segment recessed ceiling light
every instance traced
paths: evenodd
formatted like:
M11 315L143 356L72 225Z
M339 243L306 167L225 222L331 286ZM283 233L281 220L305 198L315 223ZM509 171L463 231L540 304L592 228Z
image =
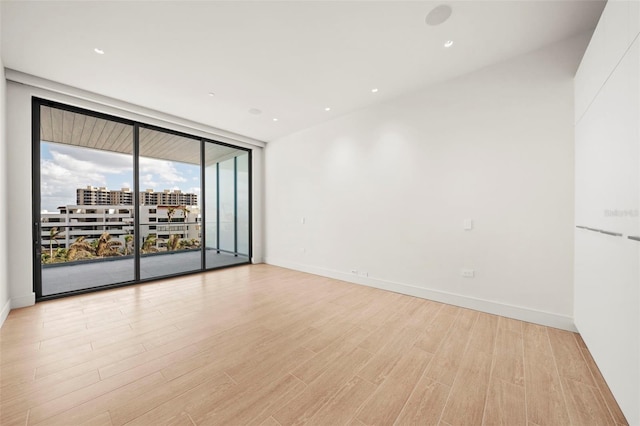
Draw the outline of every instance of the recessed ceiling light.
M378 92L378 88L375 88L371 89L372 94L373 93L377 93Z
M273 121L276 122L278 121L278 118L273 118Z
M214 92L210 92L209 91L208 96L212 97L216 95L215 94Z
M325 110L325 111L329 111L332 109L330 107L326 107Z
M98 48L94 48L94 52L98 54L103 55L105 53L104 50Z
M454 43L453 40L449 40L444 43L444 47L447 48L451 47L453 44Z
M434 26L440 25L449 19L452 13L451 7L447 5L439 5L429 12L425 18L425 22L427 25Z
M259 115L263 112L259 109L255 108L250 108L248 112L251 114L255 115Z

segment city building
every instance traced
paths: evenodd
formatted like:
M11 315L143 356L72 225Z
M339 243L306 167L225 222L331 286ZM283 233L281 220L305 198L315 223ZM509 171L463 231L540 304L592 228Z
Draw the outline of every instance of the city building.
M140 205L185 205L192 206L198 204L198 196L193 193L184 193L179 190L172 190L166 189L161 192L148 189L145 191L140 193Z
M125 235L134 235L134 206L114 205L66 205L58 208L58 213L47 212L41 214L41 245L44 250L63 248L68 248L77 238L82 236L90 241L100 237L104 232L108 232L112 239L125 243ZM184 206L150 205L140 206L140 236L137 240L142 243L149 235L155 237L155 247L161 249L166 247L166 243L172 235L177 235L179 239L194 240L201 240L200 210L197 205ZM170 223L168 214L171 209L172 218Z
M105 187L86 186L88 187L76 189L76 205L133 205L133 191L129 188L123 188L119 190L110 190ZM198 198L197 194L191 193L184 193L178 189L172 190L166 189L162 192L151 189L146 189L146 191L140 193L140 205L185 205L192 206L198 204Z
M117 204L112 202L111 197L111 192L105 187L98 187L88 186L85 188L78 188L76 191L76 205L102 205Z

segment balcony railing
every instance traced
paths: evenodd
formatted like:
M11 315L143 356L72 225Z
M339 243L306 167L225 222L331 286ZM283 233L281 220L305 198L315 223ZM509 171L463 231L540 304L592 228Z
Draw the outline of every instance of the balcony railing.
M201 222L184 222L159 226L155 223L143 223L139 225L140 234L138 238L134 238L134 227L130 224L123 224L119 226L111 222L107 224L84 224L93 229L80 229L79 224L43 226L41 232L41 261L43 265L111 258L120 258L133 255L135 251L135 243L139 244L141 255L158 254L201 249ZM159 237L161 231L163 238ZM156 228L167 228L162 230Z

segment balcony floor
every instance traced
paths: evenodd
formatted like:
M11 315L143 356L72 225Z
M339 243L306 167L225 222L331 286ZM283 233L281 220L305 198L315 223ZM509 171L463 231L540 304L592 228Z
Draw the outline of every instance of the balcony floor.
M134 279L134 261L132 257L96 261L61 264L42 267L42 287L43 297L60 293L131 281ZM146 279L199 270L201 259L201 250L186 250L184 251L141 257L141 279ZM206 250L206 262L207 268L216 268L249 262L249 257L240 255L236 256L226 253L219 253L215 250Z

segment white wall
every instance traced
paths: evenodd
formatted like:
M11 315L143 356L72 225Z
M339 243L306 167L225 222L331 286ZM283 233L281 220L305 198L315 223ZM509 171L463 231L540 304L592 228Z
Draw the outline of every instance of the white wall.
M2 43L0 35L0 231L1 235L6 236L9 227L7 220L8 204L6 195L7 193L7 169L6 146L7 142L6 121L6 84L4 68L1 49ZM8 238L0 238L0 327L8 315L10 308L10 304L8 284L7 263L7 244Z
M6 240L12 242L11 251L7 253L8 265L9 296L11 300L11 308L23 307L33 304L35 300L33 289L33 268L31 238L31 208L32 204L31 169L31 103L34 96L121 117L127 118L203 137L231 142L231 138L207 132L206 127L194 123L180 124L183 120L129 104L23 74L7 70L7 122L8 126L7 151L7 174L11 180L7 190L8 221L11 225L6 232ZM254 186L252 202L254 210L253 223L253 236L254 242L253 261L257 263L262 260L262 197L260 184ZM246 141L234 141L236 145L251 148L253 153L253 171L259 184L262 171L262 149L259 141L254 141L257 145L249 144L249 138L242 138ZM50 86L51 90L42 87Z
M265 150L266 262L572 330L573 296L573 76L589 38L586 34L375 107L350 114L270 143ZM462 268L475 269L475 278L461 278ZM464 219L473 219L473 231L463 230Z
M628 235L640 237L640 94L640 2L620 0L608 2L575 79L576 113L576 224L619 233L622 237L615 237L581 229L575 231L575 321L578 328L630 424L640 425L640 242L629 240Z

